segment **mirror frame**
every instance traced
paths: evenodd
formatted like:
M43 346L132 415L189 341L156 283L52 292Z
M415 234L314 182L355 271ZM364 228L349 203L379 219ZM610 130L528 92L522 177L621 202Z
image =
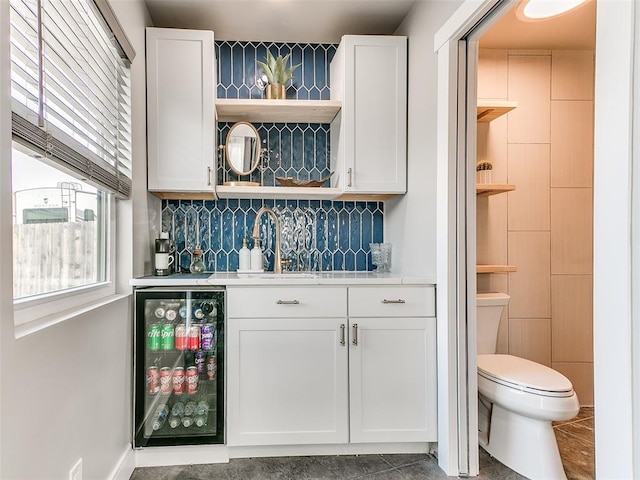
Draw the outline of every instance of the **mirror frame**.
M261 139L258 131L252 123L241 121L233 124L228 131L225 143L225 160L228 167L237 175L249 175L256 170L260 163L261 159ZM229 149L228 144L230 136L235 128L243 125L248 126L255 134L257 140L254 152L255 159L252 164L251 168L247 171L238 171L233 165L230 159Z

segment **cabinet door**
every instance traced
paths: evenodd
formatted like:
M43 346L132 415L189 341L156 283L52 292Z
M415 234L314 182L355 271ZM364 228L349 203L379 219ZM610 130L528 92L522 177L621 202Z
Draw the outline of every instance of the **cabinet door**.
M230 318L228 322L227 351L228 380L227 385L227 440L229 445L259 445L341 443L348 443L348 389L347 366L348 348L341 344L342 334L341 324L346 324L346 320L317 318L261 319L246 319Z
M212 31L153 28L146 29L147 75L148 173L148 190L156 192L198 192L213 191L212 177L215 173L214 139L215 135L215 115L214 94L215 90L214 49L214 39Z
M359 318L350 320L350 438L352 443L375 442L412 442L437 440L436 343L435 318Z
M340 128L339 145L333 144L338 156L344 156L336 162L342 177L339 181L345 192L364 193L406 193L407 77L407 60L406 37L392 36L343 36L341 50L337 55L336 66L332 63L332 78L336 74L336 83L331 87L342 95L342 116L334 125L334 129Z

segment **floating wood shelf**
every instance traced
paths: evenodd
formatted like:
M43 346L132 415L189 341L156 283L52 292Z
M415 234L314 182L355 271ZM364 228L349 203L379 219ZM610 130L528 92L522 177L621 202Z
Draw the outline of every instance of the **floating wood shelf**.
M276 100L254 99L216 99L216 110L218 117L218 121L229 122L236 121L286 123L330 123L336 116L341 109L341 102L330 100Z
M490 122L516 108L517 106L517 102L511 101L478 99L477 112L477 122Z
M250 187L230 186L217 186L216 191L219 198L256 199L290 199L313 200L330 200L334 199L342 194L342 190L338 188L322 187L293 187L271 186Z
M515 190L515 185L511 184L476 184L476 190L477 196L490 196L506 192Z
M477 265L477 273L508 273L517 271L517 267L513 265L490 265L487 264L483 265Z

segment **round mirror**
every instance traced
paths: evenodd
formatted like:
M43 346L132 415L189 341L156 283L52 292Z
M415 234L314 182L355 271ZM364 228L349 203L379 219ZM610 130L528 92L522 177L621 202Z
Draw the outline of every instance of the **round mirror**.
M259 164L260 158L260 139L258 131L252 124L245 122L238 122L233 125L229 131L227 136L225 150L226 160L228 165L232 171L239 175L247 175L253 172Z

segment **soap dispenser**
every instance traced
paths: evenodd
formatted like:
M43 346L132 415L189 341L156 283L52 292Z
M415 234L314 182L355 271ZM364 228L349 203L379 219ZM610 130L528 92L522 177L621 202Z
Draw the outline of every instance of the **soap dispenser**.
M239 265L238 270L242 271L246 271L251 269L251 252L247 245L247 239L243 237L242 243L242 247L239 251Z
M250 252L250 262L251 270L256 271L263 271L263 254L259 239L255 239L254 246Z

